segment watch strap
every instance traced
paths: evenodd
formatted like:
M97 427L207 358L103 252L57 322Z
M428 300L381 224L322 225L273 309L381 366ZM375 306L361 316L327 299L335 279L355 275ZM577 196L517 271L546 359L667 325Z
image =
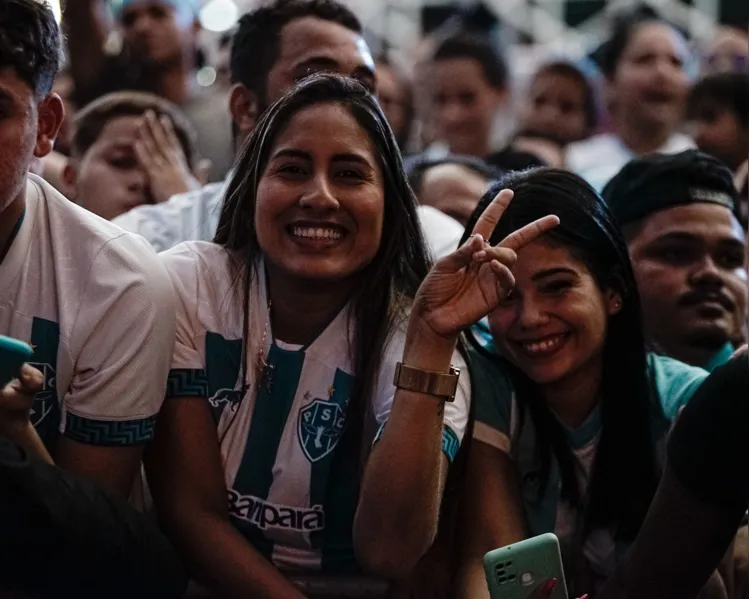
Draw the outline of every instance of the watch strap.
M460 370L451 366L448 373L429 371L407 366L399 362L396 366L394 385L398 388L439 397L448 402L454 401L457 390Z

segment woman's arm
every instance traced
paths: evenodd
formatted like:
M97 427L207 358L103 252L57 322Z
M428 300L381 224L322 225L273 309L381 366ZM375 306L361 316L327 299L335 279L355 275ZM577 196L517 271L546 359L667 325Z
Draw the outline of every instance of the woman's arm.
M749 477L743 469L736 466L749 451L749 436L746 429L749 424L749 365L746 355L740 355L714 371L702 384L685 408L676 423L668 441L667 464L657 492L637 539L626 559L603 590L600 599L610 599L622 597L641 599L669 597L675 599L695 597L721 560L736 533L749 501Z
M200 583L229 598L299 599L303 597L277 570L252 547L230 521L226 486L216 430L206 398L173 398L166 401L157 422L155 439L146 453L145 466L160 522L164 530L181 552L192 576Z
M473 440L469 457L465 482L460 524L461 541L460 546L461 562L458 575L457 597L468 599L488 599L489 595L482 558L487 552L527 538L528 530L515 466L508 454L483 442Z
M392 409L382 435L372 451L365 469L353 533L357 559L369 570L390 579L401 579L408 575L432 544L436 535L442 494L449 464L442 451L442 436L444 412L444 400L434 396L398 389L394 397ZM448 372L456 344L412 328L408 334L403 359L405 365L429 371Z
M354 543L359 560L379 575L395 579L407 576L435 539L447 464L442 454L443 398L398 389L388 423L366 466L354 527ZM499 193L477 221L472 237L459 249L436 263L418 290L411 313L402 364L416 369L447 373L460 331L492 312L513 287L514 279L510 269L516 259L516 251L559 223L558 219L552 216L541 219L516 231L495 246L485 243L514 195L508 189Z

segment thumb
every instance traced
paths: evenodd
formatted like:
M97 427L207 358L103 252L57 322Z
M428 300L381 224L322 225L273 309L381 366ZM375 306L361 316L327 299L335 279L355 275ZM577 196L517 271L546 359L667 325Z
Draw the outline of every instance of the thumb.
M446 270L452 272L456 271L470 264L473 260L473 254L485 248L486 244L481 234L474 234L460 247L455 251L445 256L436 262L435 266L439 267L442 270Z
M200 159L197 164L193 170L195 177L202 186L207 184L209 180L209 176L212 166L212 162L208 159Z

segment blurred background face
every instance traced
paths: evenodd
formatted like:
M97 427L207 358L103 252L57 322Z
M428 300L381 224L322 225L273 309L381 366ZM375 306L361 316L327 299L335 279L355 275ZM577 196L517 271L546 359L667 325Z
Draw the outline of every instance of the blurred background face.
M749 157L749 123L743 123L733 111L715 102L705 100L695 109L689 124L690 131L699 149L717 158L726 164L730 169L735 171Z
M717 32L703 60L702 68L704 73L710 73L730 71L739 71L746 72L749 68L749 36L746 31L731 27L721 27Z
M479 156L483 156L490 151L489 142L494 122L494 117L503 97L501 91L494 88L487 80L478 61L470 58L453 58L435 61L432 66L433 78L432 115L436 132L436 138L447 143L452 153Z
M171 3L158 0L136 0L127 4L122 10L120 17L124 43L135 61L145 66L161 66L178 63L187 52L195 46L195 26L192 16L187 8L178 9Z
M104 127L98 139L78 161L77 178L67 194L80 205L103 218L110 220L140 205L153 202L146 173L137 161L134 147L142 117L136 116L122 116L110 120Z
M408 107L411 102L409 97L410 91L406 86L401 83L397 74L391 66L378 62L376 66L377 80L377 97L397 140L403 145L407 140L409 124Z
M521 110L521 130L535 134L552 137L565 144L582 139L588 135L585 110L585 91L577 81L556 73L543 71L534 77L528 92L528 96Z
M684 67L687 56L687 50L685 42L679 33L667 25L659 23L644 23L634 29L620 59L613 79L609 81L610 100L614 114L627 123L635 123L641 126L650 126L675 128L681 120L688 86L688 79Z

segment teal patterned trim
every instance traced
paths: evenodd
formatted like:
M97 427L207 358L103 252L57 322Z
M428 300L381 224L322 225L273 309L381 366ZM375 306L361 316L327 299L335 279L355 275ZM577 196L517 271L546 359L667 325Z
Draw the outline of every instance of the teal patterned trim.
M169 373L167 381L166 394L166 398L181 397L210 397L208 379L206 373L203 369L172 369Z
M460 442L456 433L448 426L443 426L442 443L442 450L451 464L453 462L460 448Z
M73 414L67 413L66 418L64 435L72 440L91 445L116 446L127 446L140 445L148 442L153 438L156 416L134 420L120 421L93 420Z

